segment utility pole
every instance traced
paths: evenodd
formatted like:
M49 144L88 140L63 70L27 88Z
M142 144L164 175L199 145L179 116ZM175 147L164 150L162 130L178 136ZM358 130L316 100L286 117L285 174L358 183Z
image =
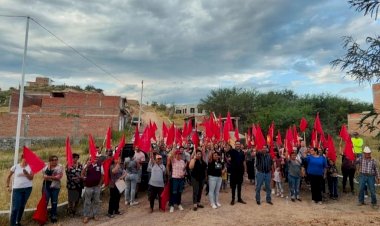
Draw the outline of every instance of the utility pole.
M31 17L27 16L26 29L25 40L23 57L22 66L22 75L20 87L19 98L18 116L17 120L16 137L15 144L14 165L18 164L18 160L20 141L21 125L22 115L24 96L24 90L25 70L25 65L27 50L28 42L29 22L30 18ZM9 219L11 218L12 207L13 203L12 204L13 194L13 184L14 180L12 180L12 188L10 204L10 208Z
M141 117L142 105L143 101L142 103L143 91L143 79L141 82L141 93L140 100L139 113L138 124L138 128L140 128L141 122Z

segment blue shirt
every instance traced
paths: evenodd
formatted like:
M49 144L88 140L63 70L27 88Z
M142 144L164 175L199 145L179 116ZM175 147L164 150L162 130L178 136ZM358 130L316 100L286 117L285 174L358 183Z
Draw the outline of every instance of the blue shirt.
M324 170L327 166L326 158L325 158L322 156L315 157L311 155L308 155L306 159L306 161L308 164L307 169L307 173L311 175L323 176L324 174Z

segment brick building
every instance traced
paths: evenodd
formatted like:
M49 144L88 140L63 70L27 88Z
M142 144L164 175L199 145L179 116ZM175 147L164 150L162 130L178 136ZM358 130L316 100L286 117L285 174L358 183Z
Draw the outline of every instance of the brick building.
M125 128L126 122L126 99L119 96L106 96L102 93L65 91L61 92L41 93L25 93L24 98L22 120L21 136L31 138L37 137L56 138L69 136L75 138L81 138L91 133L94 137L104 137L108 127L111 126L113 130L121 130ZM9 108L9 112L0 114L0 137L14 137L16 133L17 118L19 99L19 94L17 90L11 96Z
M36 77L35 81L33 82L29 82L31 81L27 82L27 83L29 87L39 87L50 86L52 82L53 81L49 78L43 77Z
M348 120L348 132L351 133L355 132L355 131L364 136L375 136L380 132L379 128L371 132L365 127L360 128L359 124L361 119L366 116L369 112L363 112L361 113L354 113L348 114L347 118ZM378 113L380 113L380 83L378 83L372 85L373 99L373 104L374 110ZM364 124L372 124L373 119L374 121L374 126L375 124L376 126L380 119L379 118L375 119L373 118L375 117L368 117L364 122Z

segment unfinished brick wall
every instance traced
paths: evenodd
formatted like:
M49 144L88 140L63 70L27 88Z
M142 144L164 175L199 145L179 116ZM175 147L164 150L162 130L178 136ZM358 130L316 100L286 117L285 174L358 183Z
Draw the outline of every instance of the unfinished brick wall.
M64 137L68 136L75 137L82 137L86 135L91 134L96 137L104 137L107 129L110 125L116 131L119 127L119 118L123 116L120 111L121 103L122 99L118 96L105 96L102 93L66 92L60 97L55 97L51 95L30 96L26 95L24 99L24 104L22 120L21 136L34 137ZM15 93L12 97L11 107L10 113L0 115L0 137L14 137L16 133L18 102L19 93ZM24 127L27 119L27 128Z

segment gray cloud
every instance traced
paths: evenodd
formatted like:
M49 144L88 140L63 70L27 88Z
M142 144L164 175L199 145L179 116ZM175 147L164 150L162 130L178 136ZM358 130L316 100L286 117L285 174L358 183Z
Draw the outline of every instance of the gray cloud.
M128 89L117 87L108 92L113 93L121 92L130 96L138 96L138 84L140 80L151 81L152 86L147 85L146 99L168 102L195 102L208 93L210 89L217 87L221 77L228 76L267 73L269 77L259 77L242 82L238 81L234 85L271 89L291 86L296 88L296 83L291 83L293 74L298 75L296 79L313 80L312 76L320 74L324 79L319 81L341 83L343 79L325 79L329 76L329 62L342 54L341 41L340 37L344 35L356 35L360 37L371 33L375 25L368 23L372 20L351 10L345 1L337 0L303 1L245 0L230 1L226 0L182 1L141 1L137 0L104 2L100 0L86 1L63 0L59 1L41 0L37 1L13 0L3 0L1 14L20 15L30 15L61 38L121 80L130 85ZM86 77L91 77L98 82L102 80L107 88L118 82L84 60L37 25L31 21L28 57L28 73L51 76L55 79L73 78L80 82ZM20 72L25 24L24 19L0 18L0 49L0 74ZM172 83L181 80L185 85ZM285 74L281 78L274 75Z

